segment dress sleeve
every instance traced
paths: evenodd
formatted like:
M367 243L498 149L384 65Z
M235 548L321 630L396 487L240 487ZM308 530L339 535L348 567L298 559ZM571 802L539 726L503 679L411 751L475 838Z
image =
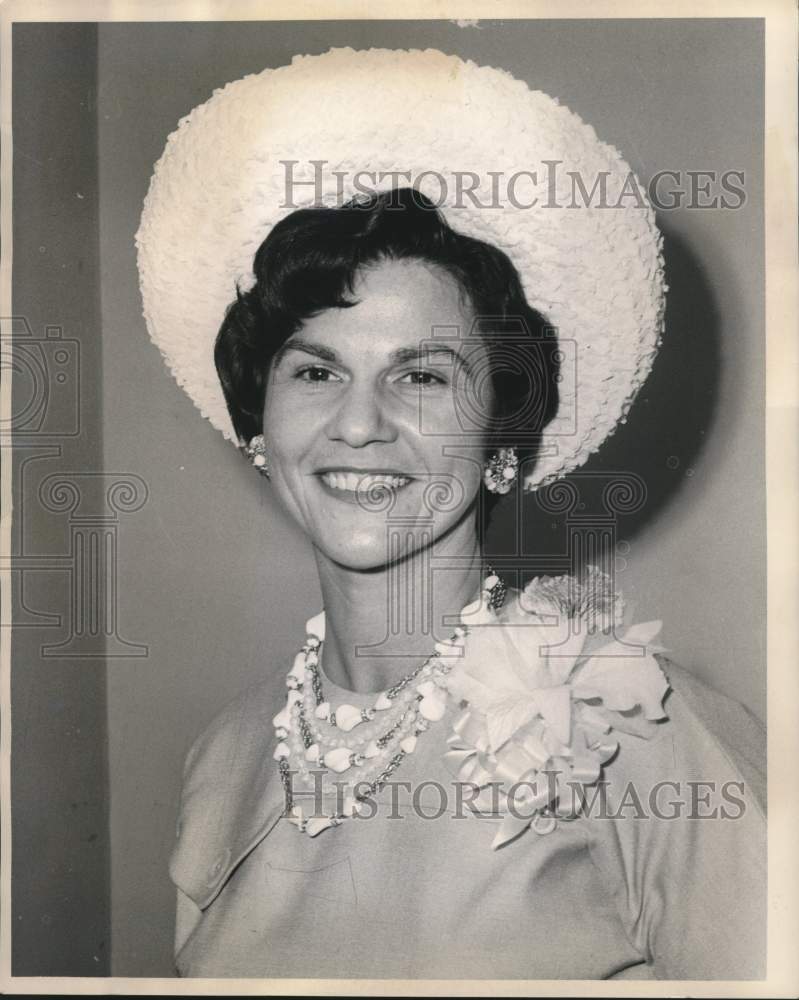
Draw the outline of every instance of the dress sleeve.
M759 979L765 977L767 888L765 802L765 744L762 727L742 705L716 693L667 661L664 665L672 688L665 705L669 718L652 740L623 735L617 757L606 766L605 802L587 818L591 856L605 877L628 936L652 975L659 979Z
M181 888L177 886L173 956L177 957L202 915L202 910ZM199 740L195 740L185 757L183 765L180 810L175 834L180 837L183 819L184 795L187 777L191 770L198 752Z
M178 956L184 945L202 916L200 907L178 887L177 892L175 933L174 942L174 955Z

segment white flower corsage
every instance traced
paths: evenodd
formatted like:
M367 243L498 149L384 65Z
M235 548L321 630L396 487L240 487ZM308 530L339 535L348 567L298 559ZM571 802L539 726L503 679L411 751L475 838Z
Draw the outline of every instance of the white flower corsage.
M621 628L621 598L611 590L609 577L592 567L582 581L570 576L536 578L498 613L482 601L464 609L463 623L470 631L462 657L455 658L444 685L463 710L456 720L445 759L460 781L474 784L496 804L496 788L500 786L507 811L492 847L499 848L531 826L542 834L554 829L558 819L576 819L584 802L580 790L599 781L602 768L619 750L613 729L649 738L665 715L661 704L670 686L653 654L664 649L652 642L661 630L660 620Z

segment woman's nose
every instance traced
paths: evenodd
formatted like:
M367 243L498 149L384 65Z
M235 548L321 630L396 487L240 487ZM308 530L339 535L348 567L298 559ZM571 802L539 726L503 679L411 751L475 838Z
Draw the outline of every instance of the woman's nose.
M375 442L391 442L397 438L397 430L374 386L363 385L359 387L352 386L343 395L329 421L327 431L331 440L340 440L352 447L359 448Z

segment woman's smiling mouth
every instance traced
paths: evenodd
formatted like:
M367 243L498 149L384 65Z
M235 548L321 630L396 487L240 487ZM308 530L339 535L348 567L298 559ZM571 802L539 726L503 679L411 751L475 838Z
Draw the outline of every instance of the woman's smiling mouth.
M375 491L390 490L397 491L412 482L412 477L395 472L343 469L327 469L316 474L327 492L337 495L341 499L345 499L368 503L369 496L375 496Z

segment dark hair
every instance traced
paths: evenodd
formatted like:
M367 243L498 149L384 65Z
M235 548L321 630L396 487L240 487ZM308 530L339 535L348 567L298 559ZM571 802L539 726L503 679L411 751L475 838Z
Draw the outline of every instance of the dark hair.
M254 263L255 285L247 292L236 289L236 298L227 311L216 340L215 363L235 431L244 443L261 431L269 364L275 353L307 319L327 309L352 307L357 302L351 297L359 270L387 259L415 259L445 270L457 283L476 316L475 326L487 344L490 374L499 410L491 415L492 446L516 444L521 462L532 454L531 437L539 434L557 410L556 337L544 318L527 303L517 271L502 250L453 230L428 198L415 189L405 187L352 201L340 207L298 209L276 224L256 252ZM514 435L522 435L527 443L520 446ZM511 422L522 413L522 423Z

